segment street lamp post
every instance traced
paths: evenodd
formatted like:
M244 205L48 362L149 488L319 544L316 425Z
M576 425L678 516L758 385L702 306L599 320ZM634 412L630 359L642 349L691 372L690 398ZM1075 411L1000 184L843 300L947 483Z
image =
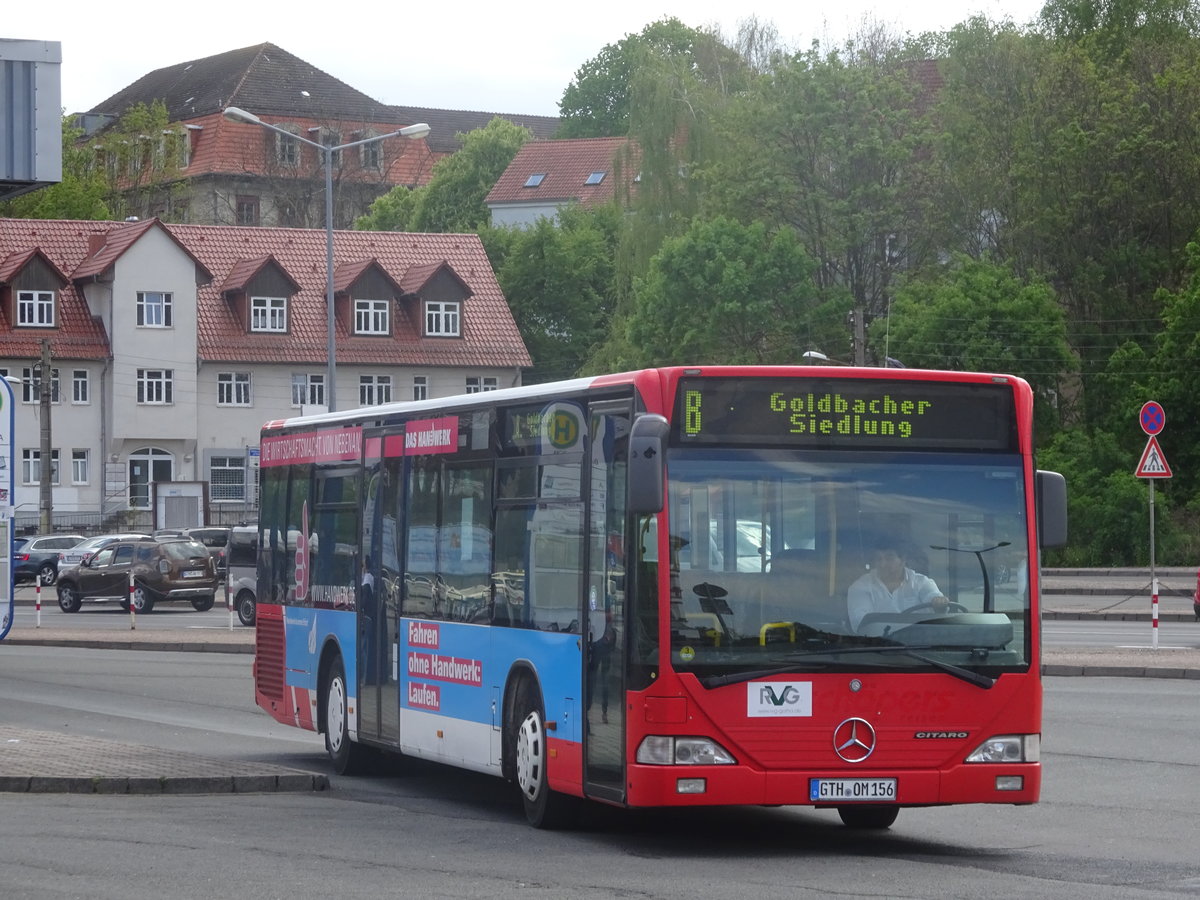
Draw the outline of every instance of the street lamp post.
M430 125L423 123L414 124L392 132L334 146L313 141L264 121L254 114L233 106L223 109L223 115L228 119L257 125L313 147L323 155L325 175L326 280L327 324L327 405L330 412L336 411L335 305L334 288L332 175L333 154L339 151L395 137L418 139L430 134Z

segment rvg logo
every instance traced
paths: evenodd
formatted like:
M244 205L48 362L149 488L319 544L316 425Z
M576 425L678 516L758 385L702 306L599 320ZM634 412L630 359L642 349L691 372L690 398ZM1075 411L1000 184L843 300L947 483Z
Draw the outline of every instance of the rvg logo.
M793 685L781 685L781 690L777 691L775 685L765 684L760 687L759 699L761 704L779 707L799 704L802 698L800 691Z

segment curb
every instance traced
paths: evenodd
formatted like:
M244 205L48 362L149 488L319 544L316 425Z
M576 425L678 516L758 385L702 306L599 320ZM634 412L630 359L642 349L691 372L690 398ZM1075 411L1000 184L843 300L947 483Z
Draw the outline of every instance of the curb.
M297 772L293 774L267 775L212 776L208 777L176 776L125 777L113 776L0 776L0 793L60 793L156 795L281 792L286 791L321 791L331 789L328 776Z

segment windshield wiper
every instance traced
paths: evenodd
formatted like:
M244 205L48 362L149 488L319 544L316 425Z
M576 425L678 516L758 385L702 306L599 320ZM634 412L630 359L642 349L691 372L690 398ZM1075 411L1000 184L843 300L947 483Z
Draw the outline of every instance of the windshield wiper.
M815 672L827 668L829 664L816 664L781 666L765 669L734 673L726 675L701 677L698 679L702 686L710 689L718 687L746 682L759 678L802 671Z
M850 647L832 647L792 654L791 658L796 659L812 656L869 653L898 653L920 661L952 676L983 689L990 689L995 685L996 679L971 670L926 656L916 651L937 649L931 645L907 646L896 644ZM753 680L758 678L801 671L817 671L826 668L828 664L808 664L803 665L779 666L773 668L700 678L700 684L709 689Z

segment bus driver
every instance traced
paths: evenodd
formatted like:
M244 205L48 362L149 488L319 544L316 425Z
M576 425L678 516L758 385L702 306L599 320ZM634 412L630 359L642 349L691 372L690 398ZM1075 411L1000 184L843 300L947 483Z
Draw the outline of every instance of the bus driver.
M931 577L917 572L907 566L903 543L897 539L882 537L874 545L870 569L851 584L848 590L847 605L851 629L857 631L862 620L868 613L898 613L917 606L927 605L936 610L944 608L948 601Z

